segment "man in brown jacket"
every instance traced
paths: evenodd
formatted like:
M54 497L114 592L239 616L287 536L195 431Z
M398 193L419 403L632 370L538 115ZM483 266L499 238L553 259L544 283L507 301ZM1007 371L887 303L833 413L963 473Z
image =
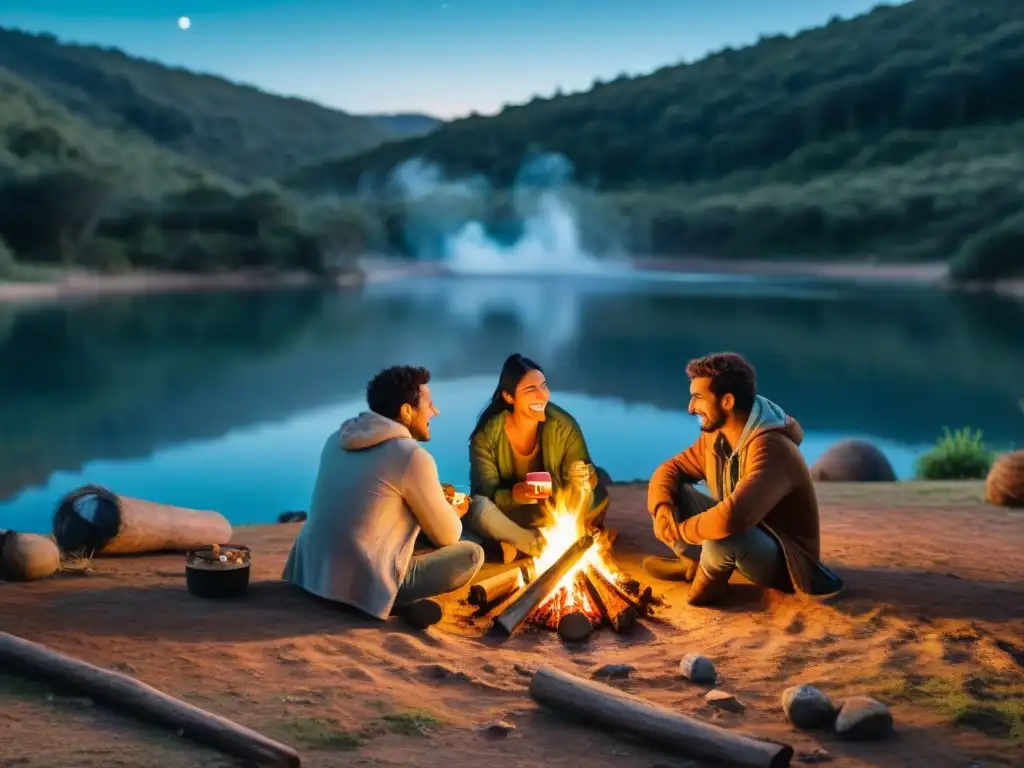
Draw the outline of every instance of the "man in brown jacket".
M722 353L691 361L686 369L690 382L689 412L701 421L701 434L692 446L660 465L649 482L648 509L653 518L655 535L675 553L675 558L648 557L642 567L655 579L692 581L688 599L691 605L713 605L723 597L734 569L758 585L820 597L836 595L843 589L843 581L821 564L818 504L808 468L798 448L803 436L801 426L772 402L756 394L756 373L739 354ZM704 480L714 498L707 497L692 486Z

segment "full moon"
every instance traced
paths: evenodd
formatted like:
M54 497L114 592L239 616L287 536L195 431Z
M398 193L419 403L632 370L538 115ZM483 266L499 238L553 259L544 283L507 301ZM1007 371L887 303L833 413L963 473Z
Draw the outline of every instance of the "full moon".
M191 25L191 21L189 17L183 16L178 19L178 25L180 29L185 30L189 29Z

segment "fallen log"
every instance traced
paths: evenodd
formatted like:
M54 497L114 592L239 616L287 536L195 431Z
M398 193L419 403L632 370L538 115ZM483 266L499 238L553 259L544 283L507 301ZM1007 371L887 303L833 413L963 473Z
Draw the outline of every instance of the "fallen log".
M59 503L53 518L53 532L55 540L63 553L83 556L137 554L162 551L186 551L214 543L225 544L231 540L232 528L227 519L218 512L183 508L118 495L100 486L86 485L69 493Z
M607 618L614 631L620 634L626 633L635 626L638 616L637 611L605 577L598 569L592 568L587 575L586 584L593 598L602 612Z
M728 765L737 768L787 768L793 756L793 748L787 745L763 741L676 713L601 683L577 677L550 667L541 667L534 675L530 685L530 694L537 701L560 713L578 718L590 725L628 733L674 751L682 757L708 761L714 765Z
M516 567L474 584L470 588L468 598L470 604L480 608L490 605L509 596L516 590L524 586L526 582L525 568Z
M0 669L15 675L46 680L58 686L69 688L133 715L174 729L197 741L216 748L232 756L255 763L300 768L300 756L291 748L227 719L170 696L127 675L101 668L7 633L0 632Z
M554 589L565 575L575 566L594 543L593 536L585 535L565 551L560 558L541 574L515 598L495 620L495 625L510 636Z

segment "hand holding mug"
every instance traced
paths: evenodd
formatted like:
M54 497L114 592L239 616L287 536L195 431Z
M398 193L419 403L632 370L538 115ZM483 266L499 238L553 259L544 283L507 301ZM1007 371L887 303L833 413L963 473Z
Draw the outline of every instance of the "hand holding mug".
M512 489L513 501L518 504L528 504L547 499L551 497L551 477L549 473L543 472L527 473L527 480L515 484Z

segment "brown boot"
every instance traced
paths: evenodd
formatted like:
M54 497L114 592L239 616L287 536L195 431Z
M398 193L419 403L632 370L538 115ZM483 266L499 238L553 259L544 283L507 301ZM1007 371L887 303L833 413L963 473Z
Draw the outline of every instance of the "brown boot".
M691 587L687 596L688 603L692 606L699 607L715 605L723 599L727 591L728 585L728 575L718 575L712 576L707 573L703 567L698 567Z
M654 579L664 581L675 581L692 582L698 567L697 561L682 556L670 558L666 557L651 556L644 559L641 567L647 575Z
M410 626L417 629L425 629L440 622L443 617L443 610L439 603L430 599L413 600L410 604L395 608L392 613L402 618Z

